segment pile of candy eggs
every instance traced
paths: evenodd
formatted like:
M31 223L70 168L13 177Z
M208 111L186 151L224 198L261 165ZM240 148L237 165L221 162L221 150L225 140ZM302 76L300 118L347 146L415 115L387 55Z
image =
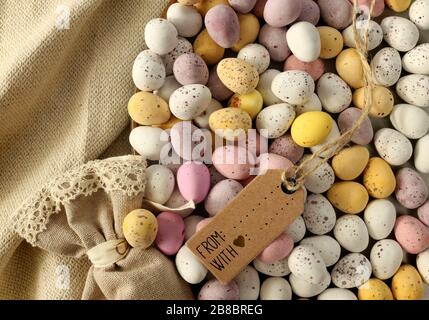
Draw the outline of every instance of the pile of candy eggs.
M129 100L128 113L137 126L130 134L130 142L135 151L149 160L145 199L171 209L152 212L139 212L153 224L140 228L124 228L124 234L129 243L144 243L141 248L154 244L160 251L174 259L179 274L193 289L198 299L252 300L329 299L367 300L380 299L423 299L429 283L429 208L428 193L429 153L429 92L429 43L422 42L429 31L429 1L376 0L369 27L368 45L370 65L376 86L372 93L373 103L369 114L344 149L310 175L305 182L307 194L304 212L293 223L229 284L225 285L216 280L185 245L186 240L203 227L253 179L251 168L287 169L309 157L353 126L362 113L365 97L362 63L356 50L352 26L353 0L180 0L168 8L165 18L157 18L146 23L144 35L148 49L141 52L133 63L132 78L139 91ZM370 0L358 0L361 15L369 11ZM364 37L366 19L357 19L358 35ZM182 142L187 134L200 134L188 147ZM191 201L197 205L195 210L186 206ZM222 141L220 145L209 143L215 138ZM255 143L268 148L249 148ZM255 128L258 135L245 134ZM232 163L224 160L234 154ZM201 150L201 142L209 146Z

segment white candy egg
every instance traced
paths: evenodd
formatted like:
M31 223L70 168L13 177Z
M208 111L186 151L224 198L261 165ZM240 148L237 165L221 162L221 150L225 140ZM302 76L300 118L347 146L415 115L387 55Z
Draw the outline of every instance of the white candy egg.
M396 89L397 94L406 102L413 105L421 107L429 107L429 76L427 75L412 74L404 77L400 78L397 84Z
M165 67L163 62L160 56L150 50L145 50L139 54L134 62L132 70L132 76L135 86L142 91L151 91L156 90L162 87L165 81L166 73Z
M395 240L389 239L385 239L379 241L375 243L371 250L370 255L370 259L374 275L379 279L384 280L391 278L394 275L401 265L403 257L403 252L401 246Z
M325 277L320 283L316 284L312 284L300 278L293 274L290 275L289 280L293 293L302 298L308 298L316 296L328 288L331 282L331 276L327 272Z
M308 246L312 247L319 252L324 262L327 267L334 265L339 259L341 254L341 248L338 242L333 238L329 236L325 235L319 235L321 236L316 236L304 238L300 243L300 245Z
M294 107L286 103L282 103L270 106L269 106L261 110L258 115L256 119L256 126L257 130L261 132L264 128L267 132L267 138L274 139L280 137L285 134L292 124L292 123L295 118L295 111Z
M288 262L289 268L293 274L302 279L312 284L318 284L323 281L326 276L327 271L323 259L316 249L310 246L299 245L293 249L289 256Z
M323 193L330 189L335 181L335 175L333 169L329 163L325 162L317 169L308 175L305 181L305 186L308 191L315 193ZM304 171L307 168L313 167L313 162L321 161L321 158L317 157L305 166L304 167ZM310 157L310 155L304 155L300 162L301 163Z
M166 74L169 75L173 74L173 67L174 63L178 57L182 55L182 54L191 53L193 52L193 47L191 43L186 39L182 37L178 37L178 42L175 48L171 51L162 57L165 65L166 70Z
M167 76L164 83L162 87L155 91L154 92L154 93L162 98L167 102L169 101L170 97L174 91L181 87L182 85L178 83L174 76Z
M412 105L406 104L399 104L394 107L390 115L390 120L394 128L404 134L407 138L412 139L419 139L427 133L429 129L429 115L422 109L418 107Z
M177 254L175 259L176 267L179 273L183 279L187 282L191 284L197 284L204 280L206 276L208 271L202 264L199 260L186 245L181 247Z
M260 287L260 281L258 273L255 268L251 266L247 266L244 270L240 272L238 276L234 279L237 284L239 289L240 300L257 300L259 295Z
M388 87L395 85L401 76L402 66L401 58L399 52L395 49L390 47L386 47L377 52L371 61L371 69L373 73L374 79L376 83L383 86Z
M314 234L318 235L322 235L328 233L334 228L336 220L336 214L334 209L330 202L321 194L310 194L307 198L304 211L302 215L306 225L307 230Z
M402 165L408 161L411 158L413 150L411 143L403 134L393 129L389 128L382 128L375 133L374 140L374 144L379 155L386 161L391 165L398 166Z
M279 74L280 74L280 71L275 69L268 69L260 75L259 82L257 86L256 90L261 93L262 97L263 97L264 105L267 106L278 104L284 102L276 96L273 92L271 88L272 82L275 77Z
M352 93L350 88L340 77L335 74L331 73L325 73L319 80L317 86L317 94L321 102L324 109L331 113L338 113L349 107L352 101Z
M263 274L270 276L277 277L282 277L287 275L291 272L288 266L288 257L287 257L280 260L270 263L266 263L258 259L253 260L253 265L257 271L258 271Z
M414 23L407 19L402 17L396 16L391 16L383 19L381 23L381 27L383 31L383 36L385 41L392 47L399 51L404 52L408 51L414 48L418 41L419 37L419 33L418 29Z
M168 143L168 134L164 133L163 129L147 126L140 126L133 129L130 134L129 139L130 144L136 152L149 160L160 160L160 156L162 148Z
M315 93L313 93L310 98L307 102L301 105L297 105L295 108L297 115L299 115L306 112L315 111L322 111L322 105L320 100L317 94Z
M283 101L293 105L300 105L306 103L310 99L312 94L314 93L315 85L314 81L311 76L307 73L303 71L286 71L279 74L273 79L271 88L273 93L279 98Z
M336 264L331 273L332 281L337 287L342 288L348 289L358 287L367 282L371 276L372 270L371 264L369 260L363 255L359 253L351 253L338 260L340 261Z
M371 20L369 25L368 44L368 50L372 50L378 47L382 43L383 37L383 32L381 26L375 21ZM342 33L345 45L352 48L356 47L355 43L356 43L352 25L351 25L345 29L344 29ZM365 36L366 28L367 21L358 20L356 24L357 29L360 37L363 41Z
M420 138L417 142L415 146L414 155L414 163L417 170L422 173L429 173L429 135L425 135L424 137Z
M175 178L171 170L164 166L160 165L152 165L146 169L146 182L145 193L144 198L151 201L161 204L165 204L170 197L174 189L175 183Z
M321 44L320 35L317 29L314 25L306 21L302 21L292 24L288 30L286 35L287 41L289 48L296 57L300 60L304 62L312 62L318 59L320 55L321 49Z
M193 84L189 85L186 85L174 91L170 98L169 104L171 112L178 118L182 120L191 120L197 117L203 113L209 106L212 98L210 90L206 86L199 84Z
M318 295L317 300L358 300L355 294L351 291L347 289L339 288L329 288L325 290L325 291Z
M338 219L334 228L334 235L336 239L342 247L351 252L360 252L366 249L368 245L369 241L369 236L368 231L364 222L360 217L356 215L347 214L342 216Z
M395 224L396 218L396 210L394 204L390 201L386 199L376 199L369 202L365 210L364 215L364 220L368 230L369 234L373 239L378 240L386 238L392 231Z
M420 45L419 45L410 51L406 53L402 59L402 65L405 70L410 73L419 74L429 75L429 43L425 43Z
M411 21L415 23L420 30L429 30L429 1L427 0L415 0L411 5L409 9L409 16Z
M421 276L426 284L429 284L429 249L426 249L426 250L418 254L416 258L416 262L417 268Z
M254 66L257 70L260 75L269 68L270 62L270 56L268 51L265 47L261 45L256 43L252 43L247 45L240 50L237 56L237 58L241 59L249 63Z
M160 18L156 18L151 20L146 24L144 34L146 44L149 49L156 53L160 55L166 54L170 52L177 46L178 42L178 33L176 28L172 23L165 19Z
M202 18L199 12L193 6L189 6L178 3L173 3L168 9L166 14L167 20L171 22L175 26L177 30L179 35L183 37L192 37L198 34L201 29L202 25Z
M301 217L303 216L298 216L288 227L285 232L286 233L293 238L295 244L296 243L300 241L304 238L306 231L305 223L303 218Z
M291 287L289 283L286 279L279 277L272 277L265 279L261 286L260 291L260 300L292 300L292 291Z

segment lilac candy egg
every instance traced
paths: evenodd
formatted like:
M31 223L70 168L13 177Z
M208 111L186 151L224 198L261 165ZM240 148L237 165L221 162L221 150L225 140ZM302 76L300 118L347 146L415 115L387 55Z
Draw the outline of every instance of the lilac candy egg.
M417 254L425 250L429 247L429 229L421 222L417 219L408 215L404 215L399 217L396 221L394 232L397 240L406 252L413 254Z
M429 201L428 201L420 207L418 208L417 213L419 219L427 226L429 226Z
M207 212L208 212L210 216L214 216L224 208L244 187L238 182L234 180L230 179L226 179L221 181L214 186L210 191L205 201L205 208Z
M198 55L194 53L186 53L188 54L183 54L176 59L173 66L173 72L176 79L179 83L183 85L192 84L201 84L205 85L208 81L209 75L209 71L207 66L203 59Z
M248 178L251 173L251 169L255 163L255 158L249 151L244 148L239 146L235 146L227 145L228 146L218 147L214 152L212 158L213 164L219 173L220 173L227 178L237 180L244 180Z
M231 281L229 284L225 285L221 283L217 280L210 280L202 287L198 295L198 300L239 300L239 287L235 281Z
M277 238L262 251L257 258L263 262L268 263L272 263L276 261L280 260L286 257L290 254L294 247L294 243L293 238L285 233L283 233Z
M304 153L304 148L296 144L293 140L290 134L287 134L275 139L272 143L269 148L269 152L275 154L282 156L288 159L293 163L297 163L302 157Z
M287 29L285 28L276 28L266 24L260 29L260 31L258 39L259 43L266 47L269 52L271 59L275 61L280 62L284 61L291 53L291 52L288 46L286 37Z
M213 98L219 101L223 101L229 99L233 94L233 92L226 87L219 78L217 72L217 65L215 65L210 71L207 86L210 90Z
M257 0L257 1L252 11L253 14L260 19L263 19L263 16L264 10L267 0Z
M293 163L288 159L282 156L275 154L266 153L260 155L257 160L257 163L259 167L259 173L262 174L267 170L272 169L279 169L286 170L292 167L293 167Z
M293 22L300 16L302 9L302 0L267 0L264 10L264 18L266 22L270 25L274 27L283 27Z
M201 203L206 197L210 188L210 174L208 169L205 164L198 162L190 161L183 164L179 169L177 173L177 181L178 187L182 195L186 200L191 201L191 200L197 203Z
M349 26L352 22L353 10L353 5L349 1L345 0L318 0L318 4L320 9L322 19L326 22L325 23L334 28L340 30L344 29Z
M370 119L366 116L364 120L360 126L354 133L352 136L351 141L357 144L361 145L365 145L369 144L372 140L374 135L373 128ZM354 123L358 120L362 113L360 109L354 107L350 107L341 112L338 118L338 126L342 134L353 127Z
M215 6L208 11L205 17L205 25L208 32L211 38L220 46L224 48L229 48L233 46L240 38L240 28L238 16L232 8L226 5L221 5Z
M301 0L302 2L302 10L300 15L297 20L298 21L306 21L311 23L316 26L320 18L320 11L319 7L315 1L311 0Z
M182 217L176 213L168 212L161 212L157 217L158 227L158 231L157 236L155 242L159 250L168 256L176 254L182 245L184 240L185 234L185 224Z
M414 170L410 168L402 168L397 172L396 177L396 185L395 194L396 198L400 204L409 209L416 209L424 204L428 196L428 189L425 182L419 174Z
M254 7L257 1L258 0L228 0L229 4L238 12L243 13L249 13Z

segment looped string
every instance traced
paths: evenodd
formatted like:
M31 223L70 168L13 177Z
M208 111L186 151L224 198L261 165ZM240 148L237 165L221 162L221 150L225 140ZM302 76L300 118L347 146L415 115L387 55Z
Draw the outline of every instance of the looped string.
M371 4L369 10L364 30L363 40L357 26L359 10L357 0L354 0L354 9L352 29L355 40L356 50L359 56L363 70L364 82L364 105L360 116L351 128L345 132L337 139L325 145L303 161L298 165L291 168L283 175L282 180L284 187L291 191L295 191L301 188L304 184L306 178L319 168L340 151L349 143L353 135L360 127L368 115L371 108L373 99L372 94L375 85L370 66L367 59L368 50L369 32L371 16L375 5L375 0L371 0Z

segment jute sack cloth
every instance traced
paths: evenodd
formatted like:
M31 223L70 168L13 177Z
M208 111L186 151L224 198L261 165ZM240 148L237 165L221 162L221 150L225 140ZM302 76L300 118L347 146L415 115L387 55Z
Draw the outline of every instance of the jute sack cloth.
M130 76L133 60L144 48L144 25L150 18L159 16L168 1L154 0L36 0L28 1L0 0L0 217L0 299L81 299L91 264L85 254L80 258L66 256L31 246L12 228L12 216L44 185L70 168L94 159L129 154L128 132L129 120L126 105L135 89ZM146 292L146 299L159 299L162 292ZM156 288L168 293L175 288L166 287L161 279ZM70 279L67 286L60 282L65 279ZM157 271L168 277L162 268Z

